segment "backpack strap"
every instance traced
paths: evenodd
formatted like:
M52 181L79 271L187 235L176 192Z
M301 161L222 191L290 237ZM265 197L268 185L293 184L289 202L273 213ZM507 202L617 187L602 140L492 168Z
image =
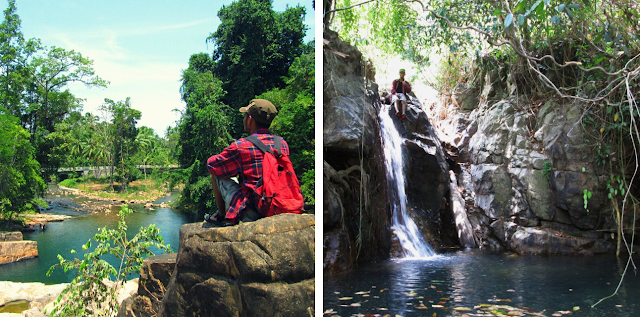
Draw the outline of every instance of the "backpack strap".
M250 142L264 153L268 152L275 156L275 157L280 158L282 155L282 138L278 136L274 136L274 147L275 147L274 151L270 150L259 138L253 135L244 138Z
M282 143L282 138L278 136L274 136L274 140L275 152L274 156L275 156L279 158L282 156L282 148L281 141Z
M260 139L253 135L249 136L244 138L250 142L264 153L266 153L268 152L274 155L275 157L275 155Z

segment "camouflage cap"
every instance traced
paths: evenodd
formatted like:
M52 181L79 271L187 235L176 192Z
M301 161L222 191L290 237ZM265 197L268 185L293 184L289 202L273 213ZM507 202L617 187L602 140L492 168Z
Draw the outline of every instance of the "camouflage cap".
M241 113L247 113L255 120L262 123L266 124L270 124L271 122L277 114L277 110L275 106L269 101L264 99L252 99L250 103L246 106L239 109Z
M405 69L403 68L402 67L399 71L399 73L405 73Z

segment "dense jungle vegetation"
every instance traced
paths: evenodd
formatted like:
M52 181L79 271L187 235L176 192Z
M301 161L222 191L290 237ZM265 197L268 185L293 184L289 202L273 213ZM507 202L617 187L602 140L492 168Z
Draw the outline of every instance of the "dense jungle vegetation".
M189 211L210 211L215 205L205 164L207 157L218 153L234 139L242 136L242 117L237 109L256 97L270 99L279 108L279 114L271 127L273 132L284 137L289 142L292 160L302 184L306 203L313 203L314 191L313 145L314 141L314 70L313 43L302 42L307 30L304 24L305 9L301 7L289 8L283 12L273 12L271 1L240 0L222 8L218 14L222 23L207 39L214 47L213 53L196 53L189 59L189 67L182 72L180 95L186 106L176 127L169 127L162 137L150 128L136 125L142 116L129 99L117 100L105 99L97 114L82 113L83 100L75 96L68 88L69 83L82 83L89 87L106 87L110 84L94 72L92 60L76 51L47 46L39 39L26 39L21 32L21 22L15 0L9 0L0 28L0 163L0 209L3 219L10 219L21 213L33 211L44 202L39 199L46 189L46 184L60 167L109 166L109 173L99 181L109 182L109 190L126 191L130 182L148 176L138 165L154 165L165 166L177 164L182 168L172 172L154 173L153 177L173 183L185 183L179 206Z

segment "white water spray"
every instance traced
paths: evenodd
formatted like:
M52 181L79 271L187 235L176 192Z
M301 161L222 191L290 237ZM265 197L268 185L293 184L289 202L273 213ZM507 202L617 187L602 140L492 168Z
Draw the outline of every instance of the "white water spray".
M404 140L395 127L387 107L383 105L379 114L387 176L389 183L396 195L395 199L396 203L393 207L392 229L399 240L404 252L404 258L419 258L432 257L436 255L432 248L426 242L420 233L414 221L407 214L406 209L407 199L405 189L405 184L404 165L402 145Z

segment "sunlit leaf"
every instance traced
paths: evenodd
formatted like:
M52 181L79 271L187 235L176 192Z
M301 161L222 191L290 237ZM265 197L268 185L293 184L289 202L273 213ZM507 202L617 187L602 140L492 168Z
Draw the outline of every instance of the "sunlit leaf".
M506 18L505 17L504 26L505 28L510 26L513 21L513 14L509 13L511 14L508 14Z

